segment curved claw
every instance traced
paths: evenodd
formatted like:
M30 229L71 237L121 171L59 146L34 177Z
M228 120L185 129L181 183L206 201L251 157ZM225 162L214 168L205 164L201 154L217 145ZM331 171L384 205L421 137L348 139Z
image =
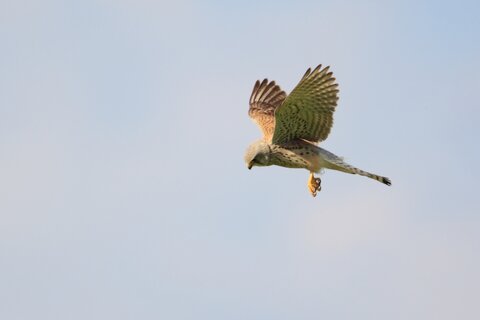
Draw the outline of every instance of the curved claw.
M319 178L315 178L311 172L310 177L308 182L308 186L309 190L313 197L314 197L318 194L316 193L321 190L321 179Z

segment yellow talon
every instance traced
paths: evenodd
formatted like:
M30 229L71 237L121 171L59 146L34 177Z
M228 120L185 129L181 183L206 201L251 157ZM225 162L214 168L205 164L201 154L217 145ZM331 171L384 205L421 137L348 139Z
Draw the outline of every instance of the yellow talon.
M321 189L321 182L320 178L315 178L313 172L311 172L309 178L307 186L308 186L309 190L313 197L314 197L317 195L317 191L320 191Z

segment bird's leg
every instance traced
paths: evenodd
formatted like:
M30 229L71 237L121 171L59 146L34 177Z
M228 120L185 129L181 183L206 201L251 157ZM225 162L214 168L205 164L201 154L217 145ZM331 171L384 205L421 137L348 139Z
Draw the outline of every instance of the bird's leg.
M319 178L315 178L313 172L311 172L309 177L308 184L307 183L310 192L314 198L317 194L317 191L320 191L321 189L321 179Z

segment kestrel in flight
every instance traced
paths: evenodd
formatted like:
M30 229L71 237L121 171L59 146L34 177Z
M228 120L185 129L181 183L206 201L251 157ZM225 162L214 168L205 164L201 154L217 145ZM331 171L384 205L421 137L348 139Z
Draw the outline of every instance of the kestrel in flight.
M291 168L303 168L310 171L308 186L310 192L314 198L321 189L321 182L320 178L313 176L324 168L365 176L391 186L391 179L361 170L346 163L343 159L328 151L317 146L319 142L324 141L329 135L333 122L333 116L338 98L338 85L328 67L322 68L320 64L313 71L309 68L293 91L287 96L274 81L269 82L266 78L262 82L256 81L249 102L249 115L257 124L263 133L263 138L251 144L246 151L245 161L249 170L254 166L267 166L274 165Z

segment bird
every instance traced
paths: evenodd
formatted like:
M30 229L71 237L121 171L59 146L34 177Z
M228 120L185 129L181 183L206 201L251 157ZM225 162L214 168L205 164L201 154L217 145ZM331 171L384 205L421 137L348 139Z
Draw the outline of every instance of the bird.
M314 175L326 169L335 170L346 173L356 174L370 178L390 186L392 182L389 178L368 172L355 167L347 163L340 157L318 146L319 143L327 139L333 124L333 117L337 104L339 91L338 86L329 66L322 68L321 64L314 69L308 68L298 84L288 96L274 81L265 80L255 82L249 101L248 115L259 127L263 134L262 138L250 144L245 153L244 159L248 169L274 165L289 168L296 168L307 169L310 173L307 183L308 190L314 198L321 189L321 179Z

